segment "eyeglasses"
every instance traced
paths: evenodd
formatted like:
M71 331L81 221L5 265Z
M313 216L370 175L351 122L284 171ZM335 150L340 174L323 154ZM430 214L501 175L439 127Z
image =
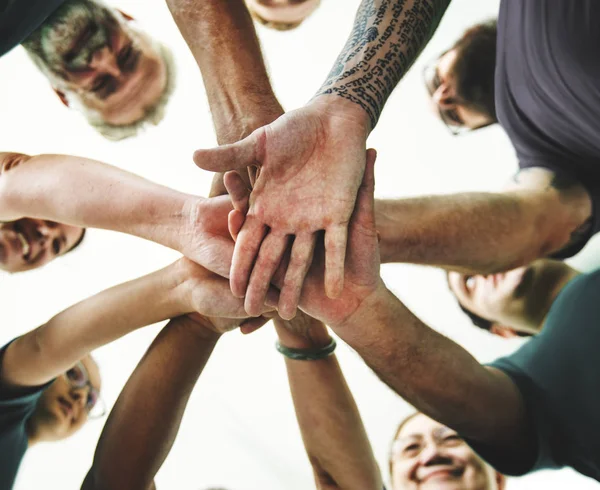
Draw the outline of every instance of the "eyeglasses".
M480 126L472 128L468 127L460 117L455 109L444 109L438 105L438 110L440 118L453 136L459 135L483 128L493 124L493 122L485 123ZM432 97L442 82L439 76L438 67L438 60L446 53L442 53L442 55L426 64L423 70L423 78L430 97ZM468 103L458 97L454 97L453 103L468 106Z
M91 383L89 374L83 363L80 361L64 373L66 379L72 388L79 389L87 387L88 391L85 408L89 418L92 419L103 417L107 411L104 403L100 396L99 390L94 387Z

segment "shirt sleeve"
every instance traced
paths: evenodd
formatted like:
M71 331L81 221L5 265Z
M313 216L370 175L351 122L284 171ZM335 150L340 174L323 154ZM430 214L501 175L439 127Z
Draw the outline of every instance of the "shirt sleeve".
M513 362L510 356L495 361L488 365L506 373L516 385L523 397L526 410L527 424L531 429L535 442L534 449L530 457L523 459L516 458L509 452L500 450L495 447L465 438L465 441L486 461L499 472L508 476L520 476L543 469L556 469L563 467L555 462L551 451L552 423L545 409L542 401L533 382L517 364Z
M533 159L531 160L521 160L519 163L520 169L533 168L537 167L546 169L558 174L565 175L578 182L585 188L592 202L592 225L588 233L578 241L560 250L551 256L550 258L561 260L574 256L583 249L592 236L600 231L600 183L596 177L578 172L573 172L565 168L549 161Z
M53 381L40 386L21 388L23 389L8 387L0 381L0 426L4 426L14 421L29 417L34 410L40 397L43 392ZM15 339L0 349L0 380L4 356L7 348Z

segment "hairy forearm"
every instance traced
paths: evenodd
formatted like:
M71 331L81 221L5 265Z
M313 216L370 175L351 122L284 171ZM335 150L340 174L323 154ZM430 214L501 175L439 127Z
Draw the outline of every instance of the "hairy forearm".
M314 470L317 483L325 483L327 488L377 490L382 488L381 476L357 407L334 355L318 361L297 361L286 358L286 367L297 418L306 450ZM298 348L308 348L321 347L327 344L329 340L325 326L316 320L309 319L310 329L306 331L308 336L295 334L286 329L282 320L274 321L281 343L289 347ZM305 315L299 314L297 318Z
M346 322L335 329L337 334L356 350L365 361L388 386L419 410L446 425L476 440L501 444L515 439L524 417L522 401L516 387L507 377L484 368L465 349L425 325L416 317L382 284Z
M180 242L184 225L188 223L193 204L198 198L164 187L112 166L82 157L66 155L45 155L29 156L12 153L0 153L0 220L9 221L25 217L44 219L77 226L99 228L127 233L156 242L180 251L182 247Z
M219 144L233 143L243 138L259 127L269 123L281 115L283 111L272 90L253 23L243 0L225 0L216 2L211 0L166 0L169 8L201 71L211 110Z
M45 383L68 369L79 360L96 348L109 343L139 328L189 312L189 308L185 299L188 291L176 264L129 282L113 287L82 301L58 314L47 323L24 335L10 345L5 354L2 373L4 383L19 386L33 386Z
M352 32L330 73L317 95L336 95L357 104L367 113L370 121L371 129L375 127L388 97L416 59L434 32L451 0L363 0L357 12Z
M437 266L468 273L488 273L506 270L525 264L555 250L568 240L569 234L568 228L561 234L560 211L553 212L552 207L556 205L549 199L534 195L525 197L516 193L465 193L396 200L376 200L376 222L380 240L381 262L404 262Z
M218 339L218 335L196 324L185 316L173 320L161 331L148 350L125 385L108 419L98 442L92 467L86 480L85 490L147 490L153 487L153 478L165 460L175 440L190 395Z

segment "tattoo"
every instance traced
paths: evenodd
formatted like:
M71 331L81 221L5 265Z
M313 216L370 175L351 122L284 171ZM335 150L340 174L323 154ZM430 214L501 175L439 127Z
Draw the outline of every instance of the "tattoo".
M397 84L413 63L435 30L450 0L363 0L358 10L352 32L322 87L318 90L317 95L334 94L357 104L365 110L369 116L372 128L376 125L387 99Z

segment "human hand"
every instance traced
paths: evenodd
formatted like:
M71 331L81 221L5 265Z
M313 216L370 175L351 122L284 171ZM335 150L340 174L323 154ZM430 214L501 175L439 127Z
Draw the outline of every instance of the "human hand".
M238 327L253 329L259 328L270 319L260 316L250 319L244 309L243 300L232 295L227 280L211 272L188 259L182 258L176 264L179 274L180 300L184 311L193 312L190 317L197 320L201 318L204 326L217 333L223 333ZM260 314L272 312L275 308L264 306L261 310ZM268 295L274 303L277 297L276 291L271 290Z
M244 297L247 313L256 315L262 306L272 277L291 243L290 259L282 286L278 309L283 318L293 318L298 302L303 281L310 266L319 230L324 230L325 261L324 290L329 297L338 297L344 288L344 266L348 225L364 170L365 144L369 126L363 111L356 109L355 105L335 96L336 105L331 104L326 97L319 97L303 108L287 113L268 126L260 128L240 142L208 150L198 150L194 156L195 163L204 169L221 172L227 170L258 166L259 172L248 202L246 218L235 245L230 274L231 290L235 296ZM340 100L343 110L339 110Z
M228 214L233 209L229 195L210 198L198 198L191 203L185 213L188 217L186 226L182 233L182 247L181 252L187 257L208 270L223 277L229 277L229 274L234 247L234 243L228 230L227 223Z
M300 306L303 311L333 327L342 323L355 312L362 303L383 284L379 275L380 259L379 255L378 236L375 224L374 201L374 164L376 157L376 150L367 150L366 168L362 183L359 189L356 203L349 226L348 249L345 265L345 277L343 289L339 298L331 299L325 295L323 280L325 272L325 251L322 246L317 248L314 260L301 291ZM243 222L243 214L238 208L244 204L248 192L234 173L227 173L225 181L236 209L229 214L229 227L234 239ZM283 276L276 273L272 282L279 287L283 282ZM279 303L268 298L267 304L275 306Z

